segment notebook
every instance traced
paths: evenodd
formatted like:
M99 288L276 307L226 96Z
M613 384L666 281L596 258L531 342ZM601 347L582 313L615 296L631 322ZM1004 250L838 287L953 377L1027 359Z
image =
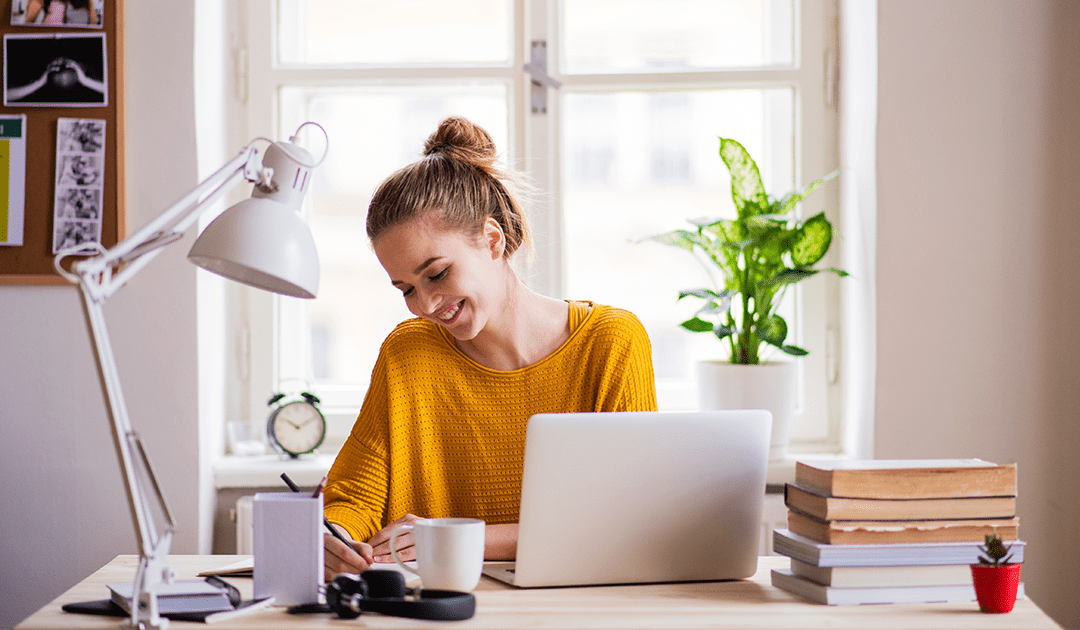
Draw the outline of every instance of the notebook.
M484 574L519 587L534 587L743 579L756 573L772 415L763 409L734 411L536 414L527 423L516 563L485 563Z

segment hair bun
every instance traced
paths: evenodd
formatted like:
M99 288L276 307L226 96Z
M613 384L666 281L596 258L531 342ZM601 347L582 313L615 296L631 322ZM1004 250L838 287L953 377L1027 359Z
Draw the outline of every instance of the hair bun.
M490 168L496 160L496 147L493 139L483 128L462 117L452 116L442 121L438 128L427 140L424 147L424 157L431 156L440 153L481 168Z

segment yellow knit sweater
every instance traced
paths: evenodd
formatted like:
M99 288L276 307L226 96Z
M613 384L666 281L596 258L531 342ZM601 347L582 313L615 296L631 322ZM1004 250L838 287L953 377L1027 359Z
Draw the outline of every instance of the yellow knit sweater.
M401 323L383 343L360 415L331 469L325 493L325 517L346 528L355 540L366 540L383 527L409 512L422 517L474 517L492 524L517 522L526 422L534 413L551 412L656 410L656 399L649 338L635 315L613 307L580 302L569 303L571 336L556 352L530 367L502 372L479 365L456 348L450 335L439 325L416 318Z

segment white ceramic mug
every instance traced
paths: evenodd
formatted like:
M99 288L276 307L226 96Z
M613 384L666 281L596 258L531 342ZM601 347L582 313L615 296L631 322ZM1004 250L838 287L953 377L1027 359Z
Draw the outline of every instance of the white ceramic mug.
M430 589L470 592L478 585L483 565L485 537L485 524L484 520L465 518L432 518L418 520L413 524L401 525L393 531L390 538L391 555L397 564L420 577L423 588ZM409 531L414 532L417 570L412 569L401 560L397 551L397 537Z

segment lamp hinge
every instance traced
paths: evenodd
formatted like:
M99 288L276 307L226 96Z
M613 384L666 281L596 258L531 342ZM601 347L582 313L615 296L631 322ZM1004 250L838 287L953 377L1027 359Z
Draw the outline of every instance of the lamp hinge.
M531 81L531 109L533 114L547 114L547 94L548 88L557 89L563 84L547 74L547 43L543 40L534 40L531 44L530 62L523 65L523 71L529 74Z
M248 82L249 78L248 59L248 51L246 47L242 47L236 50L235 61L235 90L237 100L241 103L246 103L248 96Z

